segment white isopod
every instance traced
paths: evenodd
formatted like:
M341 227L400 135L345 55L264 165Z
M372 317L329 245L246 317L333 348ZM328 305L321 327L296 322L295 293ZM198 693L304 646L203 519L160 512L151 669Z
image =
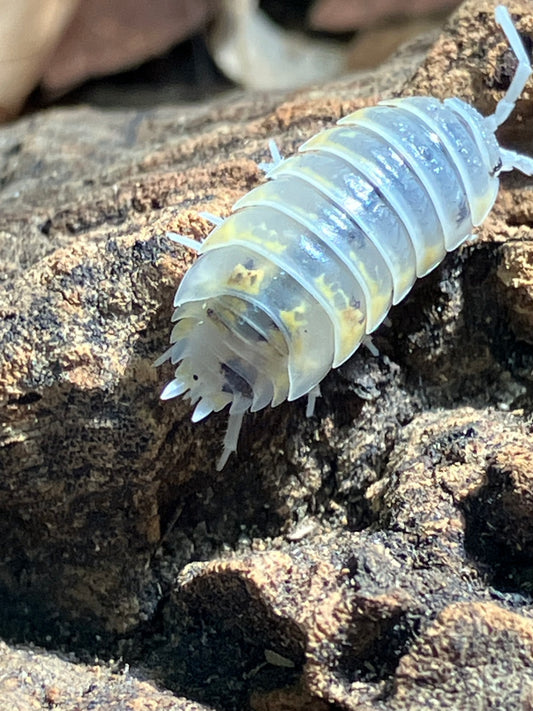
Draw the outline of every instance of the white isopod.
M174 378L160 395L165 400L186 393L195 407L192 418L195 422L229 405L229 422L218 470L236 448L243 413L308 395L308 413L312 413L320 382L331 369L340 366L382 322L391 307L405 298L416 278L424 276L442 261L447 252L459 246L486 217L497 197L500 172L516 169L533 176L533 159L500 147L494 132L510 115L532 71L526 52L506 7L497 6L495 16L518 60L515 76L492 116L486 117L461 100L418 97L389 100L346 116L333 128L317 134L301 146L297 154L283 161L277 154L267 174L269 180L240 199L227 219L221 220L201 245L187 237L171 234L173 240L198 250L200 257L184 276L175 295L171 347L155 364L168 360L177 365Z

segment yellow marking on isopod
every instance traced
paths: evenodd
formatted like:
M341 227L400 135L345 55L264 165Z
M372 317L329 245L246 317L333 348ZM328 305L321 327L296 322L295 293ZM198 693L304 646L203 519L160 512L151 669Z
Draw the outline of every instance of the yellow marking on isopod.
M331 284L326 282L326 274L322 273L320 276L314 279L314 282L317 287L326 300L334 305L339 293L343 294L345 296L343 291L339 289L335 289Z
M424 258L420 266L421 273L425 275L429 271L442 261L446 253L443 249L443 245L427 246L423 255Z
M240 218L243 213L236 213L228 218L223 224L218 227L209 235L204 244L202 251L207 251L216 245L225 244L244 244L248 243L260 245L270 253L281 254L287 250L288 245L279 239L279 235L277 231L268 227L264 221L257 224L238 224L244 221Z
M484 195L475 195L472 201L471 210L472 219L475 226L482 223L487 215L489 213L493 206L495 198L495 193L493 185L491 183Z
M359 271L367 286L370 298L366 306L368 313L367 320L373 323L380 323L391 305L389 293L383 291L383 286L368 270L363 260L359 259L356 253L352 250L349 254L351 261L358 267Z
M371 301L370 307L369 311L372 316L372 323L380 324L385 317L390 308L390 300L389 295L381 295L378 293L377 297L372 300Z
M241 291L250 295L259 295L265 276L265 269L258 269L248 268L244 265L238 264L233 269L227 280L227 284L232 288Z
M350 300L344 290L331 284L326 282L326 274L324 273L314 280L317 287L325 298L333 305L338 319L338 328L335 329L337 334L336 340L338 340L335 360L341 362L353 352L355 344L364 336L364 325L365 321L364 316L361 310L349 305Z
M284 310L280 311L280 316L284 324L291 333L300 329L307 324L307 320L305 314L307 310L306 305L303 303L290 310Z
M290 310L280 311L280 317L283 323L289 332L290 342L291 343L290 350L291 355L300 358L304 350L304 345L308 342L304 337L305 331L308 324L306 303L302 303Z
M278 231L274 229L269 228L266 223L263 221L254 225L250 225L250 229L240 229L236 241L239 242L248 242L262 246L268 253L280 254L286 251L288 246L287 243L280 241Z
M342 323L340 351L337 360L343 361L350 355L363 339L365 335L365 331L366 319L361 309L349 306L339 312Z
M254 231L250 230L249 232L241 233L235 242L240 243L250 243L262 246L268 253L277 254L281 254L287 250L289 244L281 242L278 238L278 233L274 230L265 230L269 235L268 237L258 234L260 230Z

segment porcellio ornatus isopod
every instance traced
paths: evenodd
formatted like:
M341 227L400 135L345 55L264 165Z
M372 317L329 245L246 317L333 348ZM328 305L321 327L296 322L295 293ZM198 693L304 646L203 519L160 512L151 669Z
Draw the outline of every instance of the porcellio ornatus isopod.
M320 382L331 369L340 366L383 321L392 305L402 301L417 277L423 277L471 235L473 228L481 224L497 199L500 172L516 169L533 176L533 159L500 147L494 132L510 115L532 72L527 54L506 7L498 5L495 15L518 61L513 80L492 116L484 117L463 100L416 97L384 101L346 116L333 128L320 132L302 145L297 154L283 161L272 148L274 162L267 171L268 180L238 201L229 217L220 221L201 245L187 237L169 234L175 241L198 250L200 256L181 281L174 302L172 345L155 364L168 360L177 365L174 378L160 395L165 400L186 393L195 407L192 418L195 422L229 405L229 423L218 468L222 468L236 445L244 413L308 395L308 414L312 413Z

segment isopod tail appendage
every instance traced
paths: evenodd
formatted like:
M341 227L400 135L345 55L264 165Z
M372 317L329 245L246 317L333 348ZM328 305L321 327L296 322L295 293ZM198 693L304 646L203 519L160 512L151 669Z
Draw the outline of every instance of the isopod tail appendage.
M505 122L512 112L532 73L531 63L523 43L513 22L507 7L500 5L495 9L495 18L497 23L501 28L507 39L511 49L519 62L510 85L505 95L497 104L494 114L486 119L492 131Z
M229 415L227 428L223 442L223 451L217 462L216 470L221 472L232 453L237 451L237 446L244 415L248 408L248 404L241 398L237 395L233 401Z

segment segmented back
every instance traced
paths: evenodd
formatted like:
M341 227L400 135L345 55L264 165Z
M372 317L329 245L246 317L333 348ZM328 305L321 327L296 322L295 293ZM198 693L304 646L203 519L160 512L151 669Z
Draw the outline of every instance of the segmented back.
M417 277L423 276L440 264L446 253L460 245L485 218L494 203L499 187L498 173L515 168L533 174L533 160L500 148L493 132L506 119L532 70L506 8L498 7L496 15L520 61L512 85L493 116L486 118L461 100L418 97L387 101L344 117L335 128L323 131L304 143L294 157L276 161L266 176L270 179L237 201L232 214L214 229L198 249L201 256L184 277L175 296L171 347L158 362L179 363L173 380L161 394L165 399L187 392L195 407L194 422L230 404L230 424L219 469L235 448L243 413L309 394L314 398L319 394L318 385L331 368L340 366L381 323L392 305L404 299ZM190 245L190 239L175 236L175 240Z

